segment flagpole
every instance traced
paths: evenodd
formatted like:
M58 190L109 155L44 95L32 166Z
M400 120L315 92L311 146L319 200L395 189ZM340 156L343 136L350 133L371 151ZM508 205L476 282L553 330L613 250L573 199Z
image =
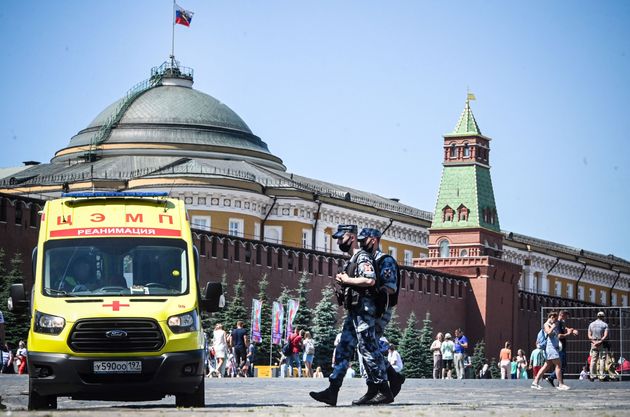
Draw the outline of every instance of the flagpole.
M173 6L172 27L172 48L170 57L171 59L171 67L174 67L174 33L175 29L176 11L176 2L177 1L173 0Z
M272 304L272 315L271 319L272 319L271 323L272 323L270 330L270 353L269 362L270 370L270 374L272 374L272 366L273 346L273 325L274 317L273 306L273 302Z

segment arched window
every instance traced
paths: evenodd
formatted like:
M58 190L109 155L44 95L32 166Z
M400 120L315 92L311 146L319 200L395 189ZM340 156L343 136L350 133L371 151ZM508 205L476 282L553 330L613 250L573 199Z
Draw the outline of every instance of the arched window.
M448 240L444 239L439 244L439 256L442 258L448 258L450 255L450 245Z
M450 145L450 158L456 158L457 154L455 142Z
M462 249L460 252L460 257L467 257L468 255L468 250L466 249Z
M463 151L463 157L465 158L469 158L470 156L470 148L468 143L467 142L464 146Z

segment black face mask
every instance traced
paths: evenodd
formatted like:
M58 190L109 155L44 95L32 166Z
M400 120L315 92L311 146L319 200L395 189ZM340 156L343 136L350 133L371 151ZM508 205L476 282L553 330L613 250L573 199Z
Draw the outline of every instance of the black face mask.
M373 252L374 246L373 242L370 244L367 243L367 239L366 239L361 242L361 248L366 251L366 252L371 253Z
M339 248L342 252L344 252L348 253L352 247L353 239L351 238L346 241L338 244Z

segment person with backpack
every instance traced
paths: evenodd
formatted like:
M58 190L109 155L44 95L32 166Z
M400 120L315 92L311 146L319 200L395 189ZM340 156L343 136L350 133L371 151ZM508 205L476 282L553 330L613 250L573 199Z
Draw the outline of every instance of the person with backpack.
M381 234L379 230L371 228L363 228L358 236L359 243L362 249L373 256L377 278L375 287L377 299L376 326L376 337L380 340L384 333L386 327L391 319L393 307L397 305L400 280L400 271L397 262L392 256L381 251L380 244ZM405 376L395 370L393 366L388 361L386 370L390 388L394 398L398 395L405 380Z
M368 393L377 392L368 400L360 404L373 405L385 404L393 402L393 396L388 383L386 368L386 360L380 351L375 331L376 298L374 288L376 281L376 275L372 258L365 250L360 249L358 245L356 225L339 225L337 231L332 237L336 239L341 251L351 254L350 258L343 268L335 277L335 282L343 287L343 296L338 297L343 304L347 312L343 322L341 337L335 351L334 365L333 370L329 377L330 384L328 388L319 392L312 391L308 394L315 400L332 406L336 406L339 391L357 345L363 358L368 378Z
M549 312L547 321L544 324L541 330L546 336L545 341L541 340L541 336L540 331L537 340L537 345L540 346L545 345L546 362L535 376L531 386L531 388L539 390L543 388L539 384L540 379L544 377L545 372L550 368L555 367L555 371L559 384L556 388L560 390L566 390L571 389L564 382L561 368L561 364L559 352L559 331L558 312Z
M303 345L303 338L304 330L300 330L296 327L295 327L292 334L288 336L288 341L290 348L289 355L287 355L287 363L289 371L289 376L293 378L293 367L295 366L297 369L297 375L300 379L302 377L302 373L301 358L300 358Z

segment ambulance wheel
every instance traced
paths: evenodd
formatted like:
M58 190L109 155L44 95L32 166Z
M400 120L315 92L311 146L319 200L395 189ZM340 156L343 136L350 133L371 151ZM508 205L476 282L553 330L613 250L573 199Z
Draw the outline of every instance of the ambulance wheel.
M176 395L176 407L197 407L201 408L205 407L205 378L202 378L201 382L197 388L194 392L190 394L186 394Z
M57 396L47 396L41 395L34 390L32 386L32 382L29 380L29 391L28 410L46 410L57 409Z

